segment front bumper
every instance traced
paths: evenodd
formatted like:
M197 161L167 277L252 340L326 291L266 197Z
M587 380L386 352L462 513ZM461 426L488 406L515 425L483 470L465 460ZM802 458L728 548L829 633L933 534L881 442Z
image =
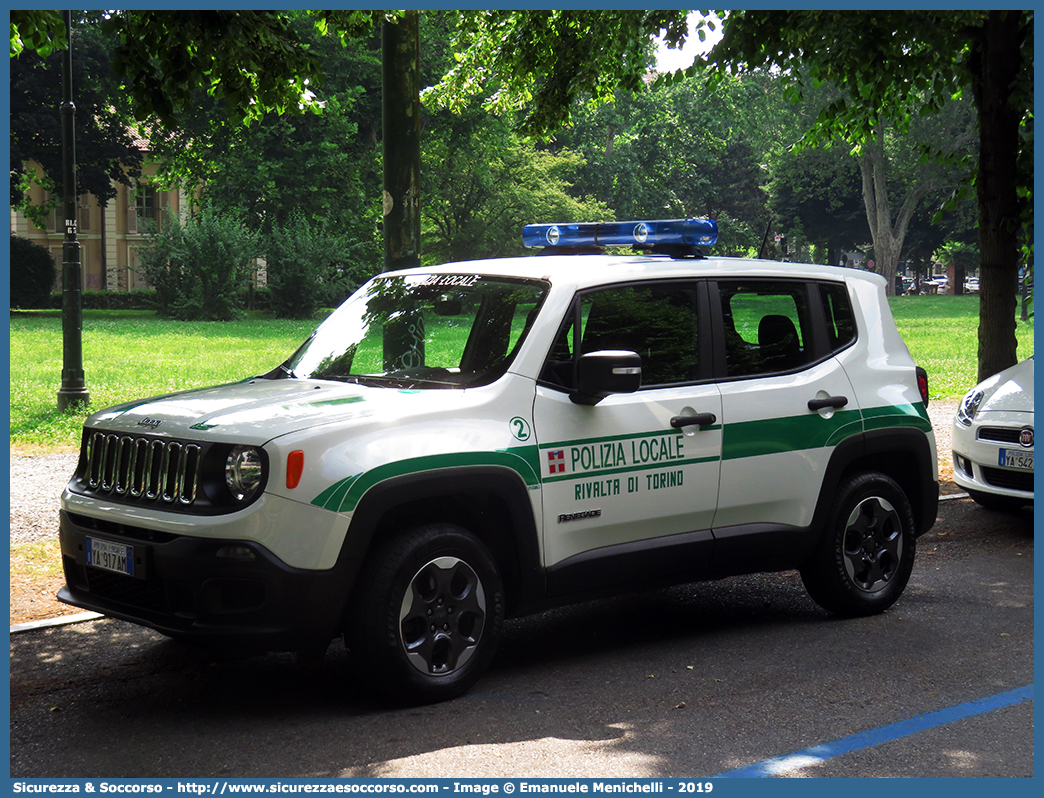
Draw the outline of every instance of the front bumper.
M124 525L113 525L64 510L60 513L60 539L66 585L58 594L59 601L145 626L170 636L208 644L272 650L299 650L327 644L340 629L344 608L359 564L344 557L331 569L314 570L289 567L258 542L184 536ZM87 537L133 547L133 577L87 564Z
M1034 498L1034 470L1006 467L1001 464L1001 450L1027 451L1032 453L1032 449L1022 450L1017 442L1019 430L1032 426L1032 415L1027 418L1005 423L992 422L974 424L968 428L954 421L952 450L954 471L954 482L963 489L1024 500L1031 503Z

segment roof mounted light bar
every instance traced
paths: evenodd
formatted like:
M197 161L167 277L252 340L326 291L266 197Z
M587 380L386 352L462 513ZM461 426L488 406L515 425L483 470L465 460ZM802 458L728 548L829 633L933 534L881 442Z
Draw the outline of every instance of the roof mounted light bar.
M713 245L717 239L717 224L713 219L690 219L554 224L529 224L523 228L523 242L526 247L539 247L556 252L590 252L606 246L632 246L636 249L667 254L677 257L700 255L694 248L700 245Z

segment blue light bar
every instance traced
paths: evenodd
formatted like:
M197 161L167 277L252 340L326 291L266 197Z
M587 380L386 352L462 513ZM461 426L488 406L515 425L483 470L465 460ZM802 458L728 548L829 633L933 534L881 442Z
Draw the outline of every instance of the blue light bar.
M529 224L523 228L523 242L526 247L550 247L621 246L636 245L650 247L656 245L685 245L690 246L715 244L717 237L717 223L712 219L679 219L640 221L573 223L567 224Z

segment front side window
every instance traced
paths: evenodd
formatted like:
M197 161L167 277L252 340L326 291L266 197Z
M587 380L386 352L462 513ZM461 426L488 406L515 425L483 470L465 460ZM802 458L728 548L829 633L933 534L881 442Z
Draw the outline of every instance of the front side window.
M747 281L720 281L718 285L723 319L727 377L752 376L790 371L808 364L813 360L810 310L807 284L800 282L751 280Z
M334 313L284 365L283 375L404 388L460 388L488 384L505 372L526 335L548 288L546 283L469 275L434 274L380 277L370 281Z
M613 287L584 294L557 338L541 376L543 381L568 389L574 388L574 355L609 350L636 352L642 359L642 387L657 386L691 382L697 379L698 356L695 290L691 287L674 284L652 284Z

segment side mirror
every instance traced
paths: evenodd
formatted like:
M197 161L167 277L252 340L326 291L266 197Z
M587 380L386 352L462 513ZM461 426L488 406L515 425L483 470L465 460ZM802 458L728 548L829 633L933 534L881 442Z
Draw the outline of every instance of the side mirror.
M594 405L610 394L619 393L632 393L638 390L641 384L641 357L636 353L627 351L605 350L582 355L577 362L577 391L569 397L575 404Z

